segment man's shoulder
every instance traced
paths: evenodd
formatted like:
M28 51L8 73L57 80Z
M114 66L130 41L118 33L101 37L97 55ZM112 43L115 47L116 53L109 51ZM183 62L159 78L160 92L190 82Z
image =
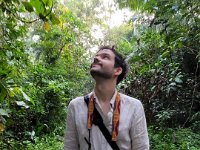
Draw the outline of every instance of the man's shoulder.
M67 108L69 109L67 110L71 110L75 112L73 113L78 112L76 113L85 112L87 111L87 105L84 100L84 96L79 96L81 97L77 97L73 99L69 102L69 104Z
M124 102L132 104L141 104L141 101L140 100L130 96L126 95L122 93L120 93L121 98L122 102Z
M81 96L77 97L71 100L70 103L71 104L75 105L78 104L83 103L84 99L84 96Z
M85 105L86 104L84 98L86 96L90 96L91 94L90 92L89 94L80 96L75 98L70 101L69 105L76 105L74 106L79 105Z

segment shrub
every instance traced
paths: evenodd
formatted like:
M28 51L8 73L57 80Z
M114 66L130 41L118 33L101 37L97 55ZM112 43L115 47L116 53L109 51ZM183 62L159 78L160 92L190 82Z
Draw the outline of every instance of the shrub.
M200 146L200 135L196 133L192 132L192 130L188 129L178 128L174 129L170 128L159 128L154 126L150 126L152 127L149 127L149 133L151 149L154 150L187 150L198 150Z

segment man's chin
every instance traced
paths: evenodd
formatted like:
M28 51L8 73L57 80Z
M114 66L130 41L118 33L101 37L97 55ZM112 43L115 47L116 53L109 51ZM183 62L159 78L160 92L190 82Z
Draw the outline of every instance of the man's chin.
M109 79L113 76L110 74L103 73L97 70L93 69L92 70L91 68L90 73L93 78L98 77L106 79Z
M93 68L91 68L90 71L90 73L93 77L99 74L99 71L98 71Z

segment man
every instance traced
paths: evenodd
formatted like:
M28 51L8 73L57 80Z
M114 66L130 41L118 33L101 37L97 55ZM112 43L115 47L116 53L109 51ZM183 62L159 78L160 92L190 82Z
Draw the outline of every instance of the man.
M99 50L96 55L90 69L90 74L94 79L96 83L93 91L89 95L88 93L88 98L80 97L73 99L70 103L68 107L67 124L67 130L65 135L64 148L66 150L110 150L114 149L127 150L149 150L149 141L148 136L145 116L143 107L140 101L125 95L117 92L116 86L119 82L123 80L127 73L127 65L125 61L121 55L112 47L106 46L102 46ZM94 124L94 120L96 119L96 113L94 109L98 111L103 121L101 121L109 132L106 135L111 137L107 139L99 126ZM112 148L108 141L116 146L117 144L117 148ZM87 99L88 103L85 103Z

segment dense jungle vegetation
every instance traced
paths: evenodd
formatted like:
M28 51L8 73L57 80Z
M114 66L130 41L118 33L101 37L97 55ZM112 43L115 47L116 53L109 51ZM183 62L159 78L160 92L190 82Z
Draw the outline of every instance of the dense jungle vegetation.
M115 44L120 52L124 54L130 66L129 76L118 86L118 90L141 100L144 105L148 126L150 141L152 150L200 150L200 6L198 0L150 0L146 1L134 0L116 0L108 3L108 7L103 7L103 0L72 0L68 1L50 0L0 0L0 97L0 149L5 150L17 150L21 149L36 150L42 149L55 150L59 150L63 149L63 139L68 102L77 96L84 95L92 90L93 86L93 82L88 72L93 53L92 48L100 45ZM123 9L128 8L134 12L127 22L112 28L109 25L109 21L116 9ZM95 38L99 35L92 31L94 25L101 27L104 38Z

